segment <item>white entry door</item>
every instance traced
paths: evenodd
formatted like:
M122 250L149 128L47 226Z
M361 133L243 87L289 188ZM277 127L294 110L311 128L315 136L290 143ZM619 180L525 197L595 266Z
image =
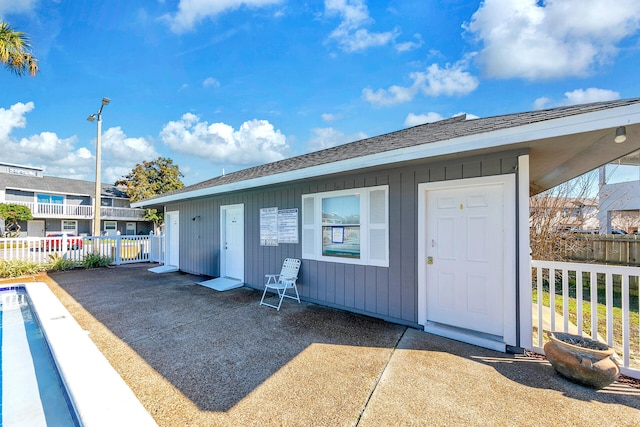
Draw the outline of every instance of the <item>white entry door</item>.
M27 237L45 237L45 221L41 220L28 220L27 223Z
M504 272L505 252L504 184L488 185L429 190L426 195L426 233L424 245L426 252L426 298L427 320L433 322L502 337L504 333Z
M221 276L240 280L244 281L244 205L241 204L237 205L221 206Z
M165 265L179 268L179 211L172 211L170 212L166 212L165 216L166 236L166 242Z

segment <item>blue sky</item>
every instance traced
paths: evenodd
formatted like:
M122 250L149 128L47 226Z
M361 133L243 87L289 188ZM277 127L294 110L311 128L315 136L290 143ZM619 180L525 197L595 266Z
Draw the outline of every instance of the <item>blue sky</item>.
M640 97L640 3L636 0L531 0L441 1L419 0L374 1L356 0L297 1L287 0L120 0L98 1L70 0L0 0L0 18L31 37L33 52L39 59L40 73L35 77L19 77L0 69L0 159L5 162L43 166L47 175L94 180L96 125L85 120L99 109L102 96L112 100L103 110L102 181L111 183L131 171L135 164L161 156L171 158L185 174L184 183L188 185L240 169L460 114L481 117L587 102Z

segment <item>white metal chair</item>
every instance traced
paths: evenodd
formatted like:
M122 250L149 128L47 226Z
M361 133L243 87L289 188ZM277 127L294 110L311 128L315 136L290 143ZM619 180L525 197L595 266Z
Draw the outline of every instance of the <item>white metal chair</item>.
M296 300L300 303L300 300L296 285L298 273L301 265L301 260L292 258L286 258L283 263L280 274L267 274L266 276L267 280L260 304L275 308L279 311L282 302L285 297ZM279 298L279 302L277 306L264 302L265 297L267 290L275 290L277 293ZM295 296L286 294L288 289L293 289L295 292Z

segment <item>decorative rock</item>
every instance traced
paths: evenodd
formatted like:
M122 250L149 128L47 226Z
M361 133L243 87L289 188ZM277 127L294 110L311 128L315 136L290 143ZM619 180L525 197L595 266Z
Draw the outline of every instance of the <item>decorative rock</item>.
M545 355L557 372L572 381L598 389L605 387L615 381L620 373L619 367L612 357L615 351L604 343L577 335L558 332L548 332L549 341L544 346Z

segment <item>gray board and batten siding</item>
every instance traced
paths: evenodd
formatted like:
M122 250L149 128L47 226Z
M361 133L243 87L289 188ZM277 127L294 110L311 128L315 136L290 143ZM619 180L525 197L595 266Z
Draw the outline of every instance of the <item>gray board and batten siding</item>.
M399 323L418 327L417 262L418 184L422 183L516 173L519 155L527 154L526 149L473 157L465 157L448 161L422 160L394 167L389 166L328 176L177 202L167 203L166 211L180 211L179 237L180 253L180 270L194 274L216 277L220 276L220 206L244 204L244 274L246 286L263 290L265 274L279 272L285 257L302 258L301 229L302 195L322 192L385 185L389 185L389 267L348 264L302 259L298 289L302 298L308 301L368 315ZM260 246L260 209L272 207L283 209L298 208L299 243L274 246Z

